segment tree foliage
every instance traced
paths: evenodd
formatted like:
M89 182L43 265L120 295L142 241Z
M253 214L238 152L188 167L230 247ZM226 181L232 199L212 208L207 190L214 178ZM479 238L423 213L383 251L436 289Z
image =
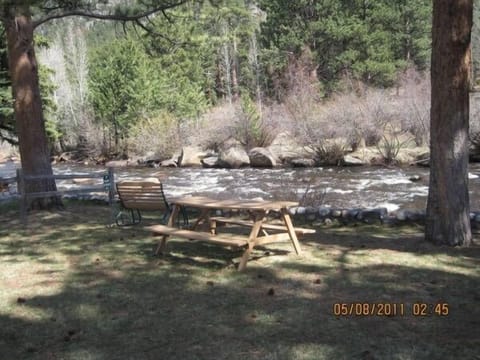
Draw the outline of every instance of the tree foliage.
M268 14L266 22L262 26L262 43L270 57L275 54L272 62L264 58L272 73L279 66L285 66L290 55L299 56L305 47L309 48L314 54L319 79L330 88L344 76L349 76L374 85L389 86L394 83L398 71L404 69L410 62L423 69L427 66L430 45L429 38L431 2L426 0L409 0L395 1L391 0L369 1L362 0L342 1L329 0L320 2L313 2L306 0L292 2L284 0L261 0L261 7Z
M5 0L0 3L0 21L4 26L8 53L8 65L14 103L14 116L23 171L27 175L41 175L43 179L30 182L25 187L25 192L56 192L55 180L43 177L52 175L53 171L50 161L44 111L40 94L39 75L38 66L34 46L34 30L40 25L55 19L73 16L84 16L104 20L113 20L127 22L134 22L142 26L142 20L157 13L179 5L185 1L180 0L169 2L140 0L136 3L139 7L120 8L120 6L99 8L108 5L108 1L84 1L80 0L68 1L42 1L36 0L16 2ZM62 205L57 195L46 195L31 202L30 208L49 208Z
M15 126L11 82L9 74L7 47L4 37L0 37L0 140L6 141L17 146L18 142ZM40 90L42 99L42 103L46 116L46 128L48 136L52 145L59 138L60 134L59 130L56 125L54 116L56 109L53 97L56 86L51 80L50 76L54 70L45 66L39 66ZM41 48L48 48L50 42L45 38L37 35L36 40L37 46ZM3 27L0 24L0 31L3 31Z

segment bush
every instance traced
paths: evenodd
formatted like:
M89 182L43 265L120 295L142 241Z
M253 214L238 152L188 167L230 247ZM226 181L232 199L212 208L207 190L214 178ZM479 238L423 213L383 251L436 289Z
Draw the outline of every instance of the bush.
M165 159L170 158L181 145L181 140L178 128L178 122L175 117L168 113L163 113L155 117L141 120L135 126L130 129L128 142L130 150L137 155L144 155L153 152L158 159Z
M469 134L470 142L471 146L476 154L480 154L480 97L476 93L472 93L470 100L470 123Z
M424 74L419 73L413 69L409 69L403 75L399 83L398 94L396 98L396 105L397 107L402 129L409 132L413 135L417 146L428 145L430 134L430 115L431 91L429 77Z
M278 132L272 121L268 121L269 119L263 117L256 104L247 96L241 98L241 103L240 107L237 107L237 115L235 121L233 132L233 137L237 140L248 150L257 147L268 147L273 141Z
M249 98L243 98L241 103L231 104L226 103L212 109L200 119L198 126L192 128L193 132L190 137L190 141L206 148L218 151L230 140L234 140L244 146L247 150L256 147L267 147L272 143L278 133L287 126L279 120L285 120L284 111L280 106L273 105L264 108L262 114L258 109L256 104Z
M232 138L232 129L233 129L236 116L236 108L234 104L225 103L211 109L200 118L197 125L190 129L192 133L189 137L189 141L198 145L205 149L211 149L215 151L219 151L228 139Z

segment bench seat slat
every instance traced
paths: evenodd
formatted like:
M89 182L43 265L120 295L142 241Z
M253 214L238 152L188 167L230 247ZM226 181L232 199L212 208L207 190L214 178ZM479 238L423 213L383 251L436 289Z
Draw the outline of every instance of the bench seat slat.
M173 237L177 237L202 241L209 242L225 246L243 247L248 244L248 240L245 236L231 235L213 235L209 233L180 229L162 225L153 225L153 226L146 227L155 234L158 235L168 235Z
M127 209L132 209L156 211L167 210L166 206L161 206L160 207L158 203L154 203L134 202L130 203L127 201L128 202L124 202L124 207Z

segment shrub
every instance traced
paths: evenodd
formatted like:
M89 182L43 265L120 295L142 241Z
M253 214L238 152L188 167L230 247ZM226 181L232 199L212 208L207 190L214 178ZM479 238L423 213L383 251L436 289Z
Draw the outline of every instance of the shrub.
M133 127L129 130L129 140L128 142L130 150L137 155L142 155L153 152L157 158L162 159L170 158L181 145L181 138L178 129L178 121L174 116L168 113L163 113L155 117L141 120Z
M272 143L277 133L277 129L271 120L263 117L256 105L250 97L246 96L241 98L241 103L240 107L237 107L237 114L234 125L233 133L233 137L237 140L248 150L249 150L255 147L267 147Z
M402 128L413 135L417 146L421 146L429 143L430 131L430 115L431 91L429 77L424 74L419 73L413 69L409 69L404 74L402 78L400 79L396 104Z
M232 137L232 128L233 130L236 114L236 108L234 104L225 103L211 109L200 118L197 125L191 128L191 134L189 137L189 141L198 145L204 148L219 151L227 140Z
M472 93L470 100L470 122L469 135L470 143L475 153L480 153L480 97L476 93Z
M249 149L256 147L267 147L272 143L278 133L289 126L283 122L285 111L281 106L275 105L264 107L261 113L255 103L249 98L243 98L241 103L232 104L226 103L212 109L201 118L198 125L190 130L193 131L190 137L190 141L203 147L217 151L223 148L226 143L232 139Z
M396 164L398 155L403 148L407 147L411 140L409 139L401 141L400 137L404 131L396 131L392 128L389 129L385 128L384 134L381 141L377 145L377 149L382 157L383 162L388 165Z

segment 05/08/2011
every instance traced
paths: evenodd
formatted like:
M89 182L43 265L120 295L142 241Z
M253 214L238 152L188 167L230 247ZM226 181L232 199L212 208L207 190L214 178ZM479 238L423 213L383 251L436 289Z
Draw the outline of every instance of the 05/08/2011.
M420 316L449 316L449 305L446 303L437 303L433 304L427 303L417 302L409 306L404 303L371 303L354 302L350 303L333 303L333 314L336 316L403 316L407 315Z

